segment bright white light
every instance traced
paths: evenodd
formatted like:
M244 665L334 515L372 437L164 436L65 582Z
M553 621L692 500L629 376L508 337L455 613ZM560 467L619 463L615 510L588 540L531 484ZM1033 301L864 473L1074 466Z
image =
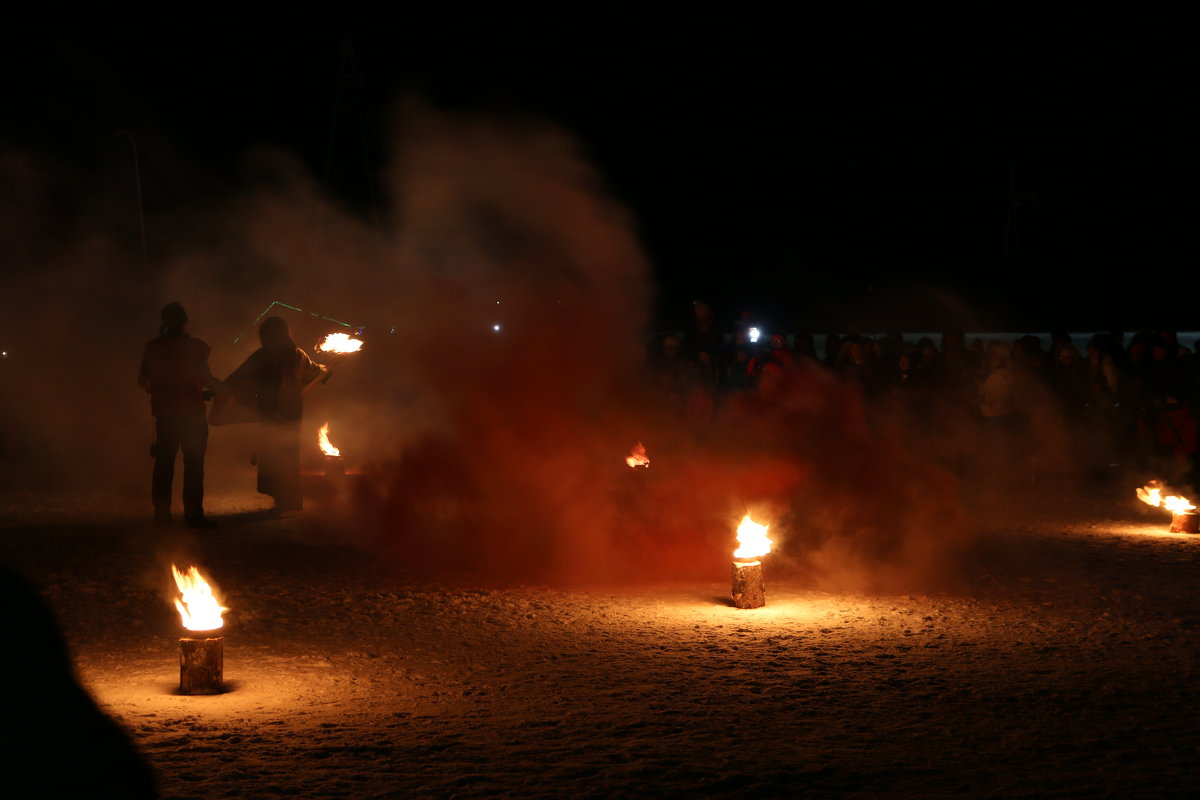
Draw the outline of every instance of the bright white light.
M750 343L756 343L760 340L761 333L759 329L755 327L751 327L748 331L748 335Z
M493 323L492 329L495 333L501 331L501 325L498 323L494 324Z

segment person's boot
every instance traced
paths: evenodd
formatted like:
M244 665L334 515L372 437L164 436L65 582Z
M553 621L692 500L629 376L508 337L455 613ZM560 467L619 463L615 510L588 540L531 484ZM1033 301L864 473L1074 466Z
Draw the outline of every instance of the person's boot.
M169 508L156 508L153 517L153 524L157 527L165 527L170 525L172 521Z
M185 517L184 523L186 527L196 529L213 529L219 527L218 523L201 515L189 515Z

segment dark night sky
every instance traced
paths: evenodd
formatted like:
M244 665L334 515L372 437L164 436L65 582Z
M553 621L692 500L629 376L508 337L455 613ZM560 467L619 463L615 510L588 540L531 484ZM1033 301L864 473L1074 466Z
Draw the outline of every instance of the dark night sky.
M1192 288L1195 161L1191 119L1195 95L1182 22L1132 7L1102 18L1085 6L1016 13L1011 8L942 10L793 9L790 4L742 4L704 10L682 3L552 14L438 4L437 9L250 14L211 4L183 3L146 13L96 11L7 27L3 37L7 97L0 138L86 169L105 169L125 157L111 136L124 127L140 136L149 212L187 202L188 188L155 180L154 141L163 141L202 168L234 180L239 154L259 144L290 149L347 202L369 211L368 176L385 166L388 109L403 92L415 90L444 108L516 110L555 119L578 135L616 193L632 208L656 270L664 318L706 295L727 315L746 304L795 328L841 325L928 327L945 322L931 296L957 297L999 326L1088 328L1161 324L1199 328ZM344 90L333 149L329 137L343 48L350 41L363 88ZM1011 169L1020 197L1020 236L1005 252Z

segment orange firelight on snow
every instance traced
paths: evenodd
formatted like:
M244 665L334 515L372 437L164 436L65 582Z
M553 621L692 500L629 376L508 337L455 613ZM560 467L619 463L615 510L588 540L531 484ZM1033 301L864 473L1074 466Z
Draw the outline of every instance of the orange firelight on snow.
M318 444L324 455L336 457L340 455L340 449L331 444L328 436L330 426L327 421L320 429L318 433Z
M173 563L172 570L176 584L182 596L175 599L175 606L180 611L183 628L195 631L209 631L223 627L222 614L230 609L221 606L213 594L211 587L195 566L190 566L186 574L181 573Z
M363 347L363 341L359 339L355 339L344 333L332 333L327 335L323 341L317 345L317 350L323 352L328 352L341 354L358 352Z
M736 538L739 544L733 555L735 559L754 559L766 555L771 551L772 541L767 535L769 526L754 522L748 512L738 526Z
M1145 486L1136 490L1137 498L1147 504L1156 507L1161 507L1173 514L1182 514L1196 508L1187 498L1175 495L1162 496L1163 487L1159 481L1152 481Z
M636 446L632 449L631 453L625 460L630 468L644 467L648 468L650 462L645 449L642 443L638 442Z

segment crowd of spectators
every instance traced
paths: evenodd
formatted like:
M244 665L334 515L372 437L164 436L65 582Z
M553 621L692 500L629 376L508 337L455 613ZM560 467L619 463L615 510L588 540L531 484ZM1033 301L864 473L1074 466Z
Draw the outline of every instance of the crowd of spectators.
M647 362L659 400L700 428L739 394L759 392L771 372L821 368L860 388L869 414L897 421L936 451L939 439L967 440L967 446L1015 455L1009 463L1037 470L1038 444L1050 442L1082 472L1143 471L1195 487L1196 409L1200 396L1200 360L1169 330L1095 333L1077 338L1060 331L1044 336L966 336L958 330L917 338L898 333L870 336L855 332L825 335L820 354L811 335L758 331L748 316L721 331L708 304L696 302L693 321L684 332L658 335L649 347Z

